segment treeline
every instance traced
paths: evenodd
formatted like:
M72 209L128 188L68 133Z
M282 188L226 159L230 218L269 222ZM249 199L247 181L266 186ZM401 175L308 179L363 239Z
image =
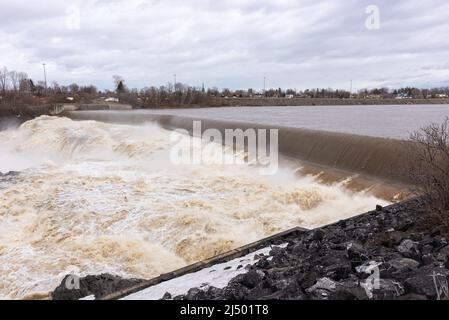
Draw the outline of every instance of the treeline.
M50 107L55 104L60 103L67 102L68 97L72 97L74 101L91 101L97 98L99 93L95 86L80 86L76 84L72 84L67 86L60 86L57 82L53 82L49 87L44 81L35 81L29 77L27 73L8 69L7 67L0 67L0 107L4 110L11 110L15 113L19 113L22 108L33 106L46 106Z
M425 89L412 87L401 88L392 90L388 88L363 89L353 94L347 90L327 88L318 88L303 90L278 88L265 90L247 89L233 90L226 88L222 89L190 86L180 83L170 83L164 86L157 87L153 86L140 89L129 89L124 78L118 75L113 76L114 90L99 91L94 85L82 86L75 83L68 85L63 85L53 82L49 85L43 81L34 81L24 72L11 71L4 67L0 71L0 106L14 109L22 106L47 105L58 103L97 102L111 98L116 99L120 102L130 104L135 107L142 108L158 108L188 106L208 106L235 105L234 99L327 99L428 99L449 98L449 87Z

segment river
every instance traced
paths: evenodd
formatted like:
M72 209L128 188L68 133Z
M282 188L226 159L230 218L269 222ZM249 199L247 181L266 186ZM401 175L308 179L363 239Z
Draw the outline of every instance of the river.
M0 172L19 171L16 175L0 176L0 299L46 298L66 274L73 272L80 276L107 272L124 277L150 278L230 250L295 226L316 227L356 215L388 203L365 191L355 192L347 189L344 182L324 185L311 175L298 175L296 167L281 167L274 176L261 176L256 165L175 165L167 159L173 144L168 130L149 122L136 125L71 120L66 118L44 116L0 132ZM211 109L168 111L136 111L142 113L175 113L181 115L312 128L391 137L405 137L409 132L430 121L437 121L449 113L449 107L425 106L402 106L356 107L257 108ZM382 109L396 118L378 116ZM212 144L209 150L220 152L221 146Z

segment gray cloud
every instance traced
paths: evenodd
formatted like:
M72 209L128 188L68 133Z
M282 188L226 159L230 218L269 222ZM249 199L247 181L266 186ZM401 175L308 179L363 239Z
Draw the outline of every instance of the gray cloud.
M379 1L351 0L338 1L326 0L317 1L301 0L221 0L162 0L88 0L70 1L44 0L37 2L0 0L0 64L27 72L36 79L41 78L41 62L47 62L49 79L67 84L76 81L83 84L95 83L102 88L111 87L113 74L120 74L126 78L129 86L136 87L166 84L176 72L180 81L194 85L204 82L209 86L228 87L260 88L266 75L270 87L292 87L297 88L320 87L348 88L351 78L357 87L413 85L448 85L449 73L448 63L449 43L445 38L449 31L449 3L445 0L419 1L415 0ZM372 4L380 6L380 30L369 30L365 27L366 7ZM66 28L73 3L78 5L80 12L80 29Z

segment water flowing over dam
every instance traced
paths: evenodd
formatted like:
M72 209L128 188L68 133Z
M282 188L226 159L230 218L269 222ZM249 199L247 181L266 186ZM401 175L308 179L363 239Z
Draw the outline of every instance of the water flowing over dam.
M81 276L106 272L129 278L152 278L158 275L219 254L296 226L310 228L327 224L362 213L388 203L367 192L353 192L344 187L344 183L322 184L312 176L298 175L295 168L281 167L275 176L260 176L256 165L174 165L168 159L172 143L168 128L188 126L188 118L162 117L156 123L136 113L96 112L76 112L69 117L91 120L75 121L67 118L44 116L27 122L18 127L0 132L0 172L19 171L0 178L0 298L43 298L58 285L64 276L72 272ZM282 150L294 156L296 152L310 152L309 161L327 153L321 149L330 146L324 141L313 148L301 151L297 136L290 131L280 135ZM210 122L205 125L226 128L228 123ZM221 153L221 145L211 144L210 149ZM350 160L343 157L340 163L352 165ZM337 135L334 143L348 138ZM190 148L190 137L186 136L186 148ZM315 139L314 133L302 139ZM339 153L331 150L332 157Z
M403 166L403 157L407 151L407 144L404 140L366 136L335 132L321 131L289 127L283 127L228 120L218 120L202 118L202 130L217 129L224 135L226 129L270 129L274 128L279 129L279 153L285 156L336 169L345 170L351 173L361 174L385 180L408 183L407 177L399 174ZM197 118L164 114L157 114L109 111L80 111L76 112L69 112L68 116L73 119L84 120L88 119L107 122L133 124L154 121L169 130L174 129L184 129L192 133L192 124Z

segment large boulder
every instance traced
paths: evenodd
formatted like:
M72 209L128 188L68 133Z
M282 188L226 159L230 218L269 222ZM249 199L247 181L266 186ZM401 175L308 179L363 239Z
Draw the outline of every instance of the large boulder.
M412 259L406 258L399 258L388 261L388 264L397 271L401 272L405 271L409 271L417 269L420 265L421 264L417 261Z
M416 294L423 295L431 299L436 299L438 296L438 291L441 286L447 285L449 272L446 268L442 267L424 267L417 270L416 271L413 276L405 280L405 289L407 293L412 294Z
M78 278L72 275L66 276L61 283L50 295L52 300L79 300L79 299L94 295L97 299L113 293L139 284L145 282L145 280L137 279L126 279L108 274L104 274L97 276L89 276L82 278Z

